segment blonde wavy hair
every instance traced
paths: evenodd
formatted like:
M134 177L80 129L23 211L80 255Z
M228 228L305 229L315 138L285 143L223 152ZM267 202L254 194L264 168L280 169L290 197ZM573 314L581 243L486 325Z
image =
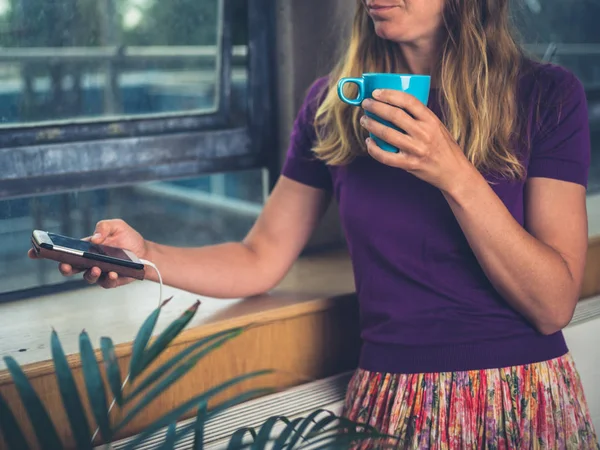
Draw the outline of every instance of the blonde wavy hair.
M516 95L519 74L524 58L523 53L513 37L509 17L509 0L447 0L443 14L444 37L438 65L431 75L437 80L439 100L443 114L442 120L469 160L482 172L491 173L510 179L521 179L524 175L524 168L514 150L519 118ZM346 52L329 76L329 89L316 115L315 122L318 138L313 150L318 158L330 165L344 165L366 152L364 141L367 135L358 122L363 111L340 101L337 95L337 82L342 77L358 77L369 72L400 73L404 72L397 44L378 37L362 0L357 0L357 8L350 42Z

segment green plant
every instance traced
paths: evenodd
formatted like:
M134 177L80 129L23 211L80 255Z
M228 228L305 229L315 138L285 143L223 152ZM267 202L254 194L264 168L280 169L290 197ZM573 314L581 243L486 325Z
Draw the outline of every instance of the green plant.
M112 405L107 404L108 395L90 338L85 329L79 336L79 347L88 403L103 441L109 443L154 400L196 366L203 358L243 332L244 328L235 328L209 336L187 347L156 367L150 367L193 318L199 306L199 301L187 310L150 343L150 341L162 308L167 304L167 300L149 315L139 330L134 341L128 376L123 380L111 338L101 337L100 345L107 384L114 399ZM313 448L346 448L356 440L383 438L371 428L358 425L325 411L317 411L307 417L293 420L283 417L275 417L268 420L258 429L244 428L231 435L228 449L250 448L256 450L265 448L282 449L302 448L309 445ZM126 445L129 450L135 448L159 431L168 428L161 449L173 449L177 442L192 432L195 437L195 449L203 449L205 422L217 416L234 405L274 391L267 387L247 391L209 409L209 401L218 394L245 381L266 375L273 371L264 370L250 373L233 378L190 399L156 420ZM53 330L51 337L52 356L60 392L72 435L78 449L91 449L98 443L85 413L84 404L76 385L57 333ZM4 357L5 361L30 421L41 449L58 450L64 447L44 406L18 363L12 357ZM0 431L10 450L24 450L28 448L25 437L6 401L0 395ZM195 410L197 418L189 424L176 430L175 424L181 416ZM124 412L117 419L111 419L111 409L115 405Z

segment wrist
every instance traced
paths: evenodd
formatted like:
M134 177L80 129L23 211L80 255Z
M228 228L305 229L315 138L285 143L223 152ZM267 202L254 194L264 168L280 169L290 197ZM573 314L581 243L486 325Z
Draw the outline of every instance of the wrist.
M153 263L158 267L160 266L159 260L159 254L160 252L156 243L149 241L145 241L144 246L145 250L143 255L140 258ZM158 282L158 277L155 270L151 268L146 267L145 271L147 280Z
M465 161L460 171L457 171L449 186L443 189L442 192L446 199L457 204L463 204L474 192L483 181L487 186L487 182L481 174L469 161Z

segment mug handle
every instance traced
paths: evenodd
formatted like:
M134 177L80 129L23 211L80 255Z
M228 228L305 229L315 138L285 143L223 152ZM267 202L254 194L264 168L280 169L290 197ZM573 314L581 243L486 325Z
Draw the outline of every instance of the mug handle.
M361 78L342 78L338 83L338 95L341 100L350 105L355 106L360 106L364 98L364 80ZM343 92L343 87L348 83L355 83L358 87L358 96L354 99L350 99L345 96Z

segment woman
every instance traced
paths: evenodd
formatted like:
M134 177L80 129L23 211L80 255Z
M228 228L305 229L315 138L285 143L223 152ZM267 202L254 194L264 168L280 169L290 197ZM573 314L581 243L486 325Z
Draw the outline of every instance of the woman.
M255 225L243 242L192 249L177 249L148 242L122 221L99 222L92 242L125 247L158 265L167 284L208 296L233 298L261 293L274 287L293 264L330 200L335 194L352 258L360 304L363 345L360 366L350 384L346 405L347 416L399 437L401 448L599 448L579 379L561 331L571 319L581 288L587 244L585 195L590 155L587 109L582 84L563 68L527 61L513 40L508 27L508 0L359 0L352 37L345 56L329 78L314 83L297 118L282 176ZM364 117L364 112L339 102L334 87L341 76L359 76L367 71L431 74L434 88L428 108L406 94L384 90L362 106L406 131L406 135ZM93 269L84 274L88 281L112 288L130 281ZM400 149L400 153L386 153L366 137L370 131ZM65 276L75 273L70 266L60 266Z

